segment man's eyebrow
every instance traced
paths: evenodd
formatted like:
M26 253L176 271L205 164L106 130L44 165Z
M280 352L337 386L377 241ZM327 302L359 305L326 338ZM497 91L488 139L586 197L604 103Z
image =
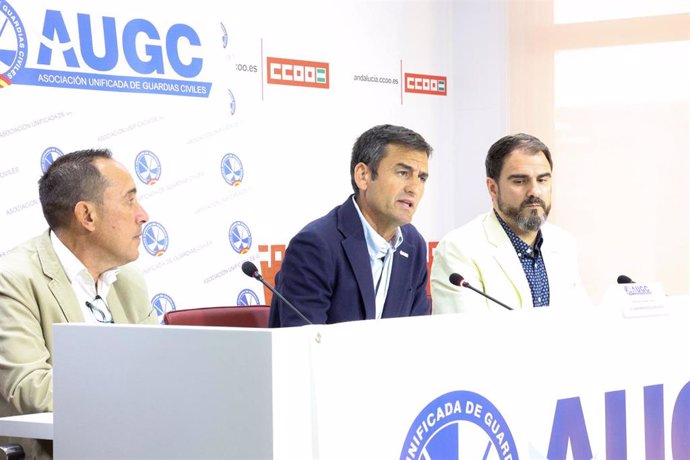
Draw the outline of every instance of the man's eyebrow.
M529 175L525 174L512 174L508 176L508 179L528 179L529 177Z
M513 174L508 176L509 181L510 180L517 179L528 179L533 176L527 174ZM538 180L539 179L547 177L551 177L553 175L549 172L545 173L543 173L536 176Z
M137 193L137 188L135 187L133 187L124 194L126 196Z
M414 168L412 166L405 163L402 163L400 162L396 164L396 167L405 169L409 171L412 171Z

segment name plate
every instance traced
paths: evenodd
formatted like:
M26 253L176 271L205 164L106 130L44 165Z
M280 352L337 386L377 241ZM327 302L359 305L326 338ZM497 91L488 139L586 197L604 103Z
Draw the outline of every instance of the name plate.
M639 317L669 314L666 304L666 296L660 284L661 283L629 283L627 284L618 284L610 286L607 290L605 295L603 304L610 307L619 307L624 317Z

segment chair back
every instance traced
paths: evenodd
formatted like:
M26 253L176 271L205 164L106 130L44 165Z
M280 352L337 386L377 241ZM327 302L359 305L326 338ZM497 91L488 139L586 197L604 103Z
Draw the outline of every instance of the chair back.
M250 306L227 306L200 308L187 309L171 311L166 312L164 316L164 324L169 325L215 326L261 328L268 328L270 307L267 305L252 305Z

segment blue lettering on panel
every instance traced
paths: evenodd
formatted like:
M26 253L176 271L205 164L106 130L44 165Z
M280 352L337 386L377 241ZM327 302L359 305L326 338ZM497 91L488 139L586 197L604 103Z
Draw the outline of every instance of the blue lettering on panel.
M93 32L91 26L90 16L85 14L77 14L78 19L81 53L85 64L95 70L104 71L112 70L116 66L118 59L117 35L115 18L111 17L103 17L102 21L103 25L104 36L105 52L103 56L96 56L93 43Z
M593 456L582 409L581 401L579 397L558 400L556 406L547 456L550 459L565 459L567 454L568 444L570 442L573 456L573 460L591 460Z
M681 389L676 401L673 412L672 421L672 455L674 459L690 459L690 381Z
M159 40L160 36L154 25L149 21L142 19L134 19L125 26L123 33L123 46L125 58L132 69L141 74L164 73L164 67L162 53L160 46L146 44L144 48L149 59L145 60L141 59L137 53L136 45L137 35L142 34L151 39Z
M646 459L661 459L665 458L664 432L664 408L663 403L664 399L662 383L657 385L652 385L644 387L644 409L645 431L645 445Z
M623 460L627 458L627 434L626 411L626 396L624 390L605 392L605 419L606 441L606 450L607 458Z
M52 41L57 37L58 42L62 44L70 43L71 40L62 16L60 12L55 10L46 10L43 31L43 36ZM51 64L52 60L52 49L47 46L42 42L39 49L38 64L45 65ZM73 46L64 50L63 54L65 61L66 67L79 67L79 66Z
M17 49L3 50L3 63L11 58L12 66L0 76L3 81L27 85L137 93L163 94L207 98L211 91L212 83L192 79L201 75L204 63L202 43L199 35L191 25L176 23L166 30L158 29L152 21L144 18L130 19L123 21L117 17L105 16L95 16L81 12L75 13L76 22L65 21L65 12L53 9L45 9L41 39L34 62L40 67L29 67L25 49L27 43L22 31L20 18L14 19ZM123 73L114 74L114 69L128 69Z
M191 46L200 46L201 43L197 33L190 27L184 24L175 24L169 30L166 37L166 47L169 61L172 68L180 75L187 78L192 78L198 75L202 69L202 59L198 58L192 58L190 63L186 65L182 62L179 56L178 46L181 38L186 38Z

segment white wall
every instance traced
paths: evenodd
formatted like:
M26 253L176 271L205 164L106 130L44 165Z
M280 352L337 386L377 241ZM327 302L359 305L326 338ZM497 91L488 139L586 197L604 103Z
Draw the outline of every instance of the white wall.
M23 25L26 43L25 73L0 90L0 102L4 114L0 122L0 255L46 227L37 200L36 180L41 176L41 154L52 147L64 153L89 147L109 147L134 176L141 200L151 218L165 229L167 247L159 257L148 253L144 244L137 264L146 274L153 303L168 309L173 301L176 308L237 303L247 288L263 301L262 286L243 275L239 267L244 260L254 260L269 280L281 255L270 251L286 243L303 225L341 203L350 192L349 161L351 146L360 133L377 123L401 124L422 133L434 147L427 192L414 221L431 243L488 206L481 163L489 143L505 132L505 14L501 2L352 2L335 4L316 2L199 2L193 9L185 2L168 2L162 11L158 4L134 2L111 4L47 1L38 6L22 0L12 0L9 4ZM203 58L203 71L190 83L209 82L212 88L208 97L102 91L26 84L28 68L38 73L73 72L109 77L149 78L133 71L124 58L123 28L136 19L150 22L163 37L173 24L186 24L198 33L202 46L193 48L183 39L179 47L181 61ZM267 84L266 61L269 56L330 63L330 89L319 89ZM120 61L112 71L98 72L86 66L80 52L78 14L89 15L96 55L104 51L102 16L115 18ZM414 94L401 90L404 72L447 77L447 95ZM135 159L144 149L156 154L162 171L156 184L146 184L135 177ZM47 9L59 12L71 41L62 44L42 36ZM242 161L244 177L238 186L229 186L221 176L220 161L229 152ZM230 225L238 220L249 228L251 247L240 255L229 242ZM0 48L16 48L16 29L7 27ZM136 50L142 57L145 45L162 47L163 41L139 36ZM394 84L354 81L357 74L399 80ZM54 50L49 65L37 62L41 43ZM80 67L68 67L63 51L74 48ZM157 78L183 80L165 59L165 72ZM234 94L235 112L231 113L229 90ZM227 32L227 47L222 47L223 26Z

